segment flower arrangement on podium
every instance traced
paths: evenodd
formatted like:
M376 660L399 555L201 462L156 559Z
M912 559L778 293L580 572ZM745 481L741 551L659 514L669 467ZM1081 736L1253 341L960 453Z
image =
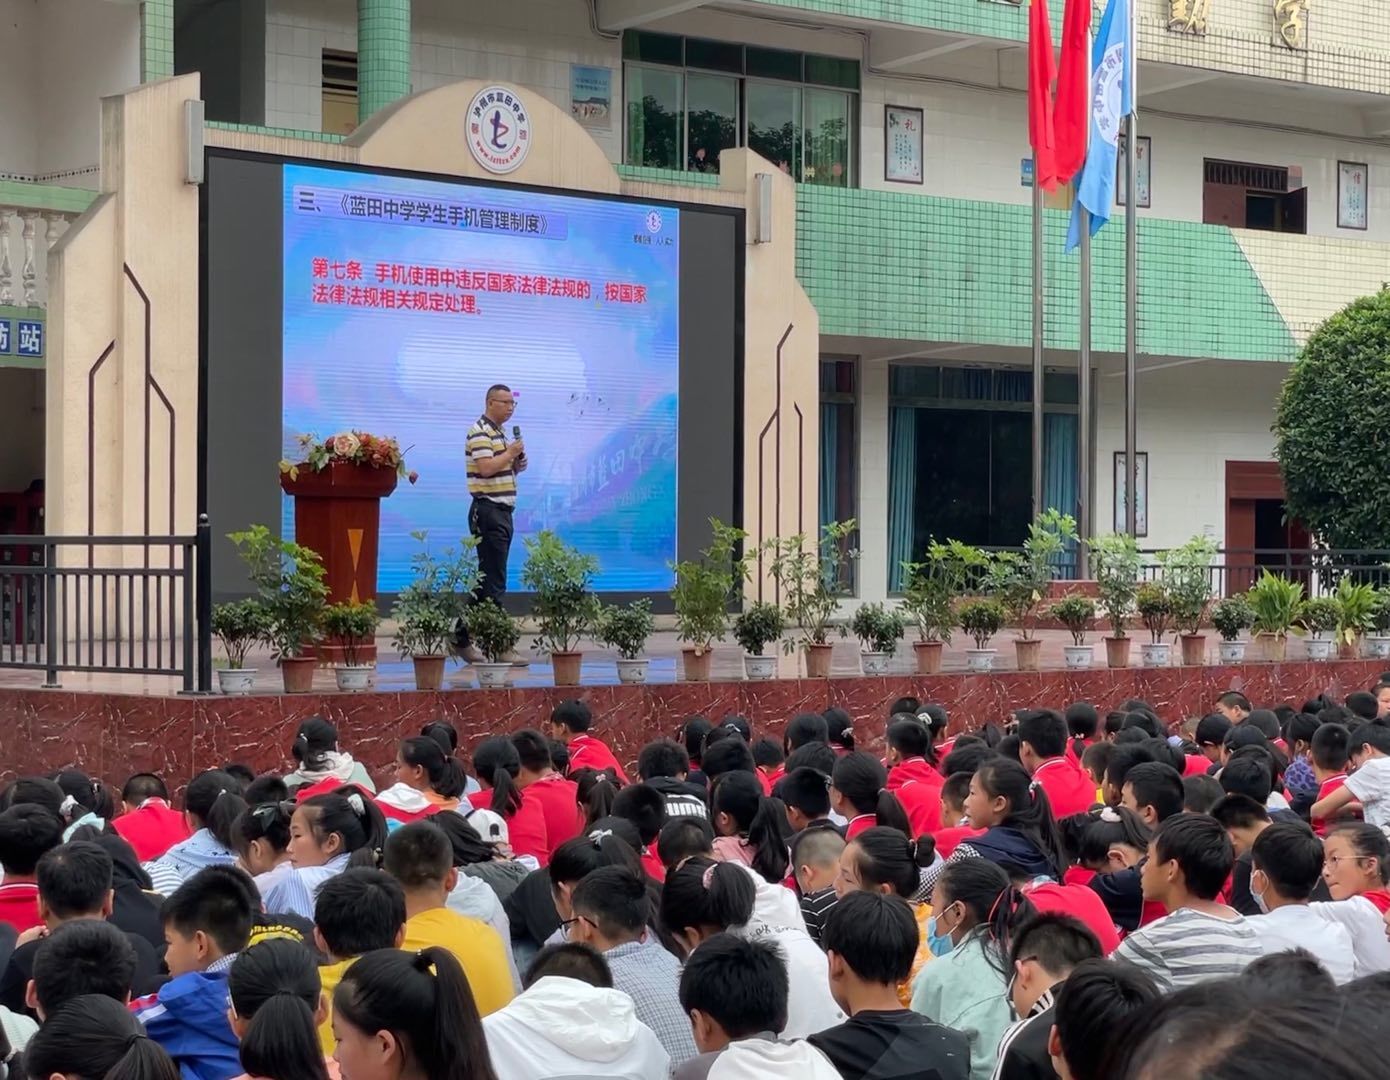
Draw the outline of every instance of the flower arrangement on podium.
M325 439L312 432L299 435L297 441L304 458L300 462L280 461L280 472L295 481L301 468L321 472L333 465L351 465L390 470L413 485L418 479L418 472L407 469L404 452L395 437L376 435L356 429L335 434Z

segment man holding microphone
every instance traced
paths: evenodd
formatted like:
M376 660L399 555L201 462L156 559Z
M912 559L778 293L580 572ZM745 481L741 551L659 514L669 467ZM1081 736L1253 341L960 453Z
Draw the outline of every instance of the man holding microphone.
M467 432L466 447L468 488L472 499L468 516L470 533L478 539L477 553L482 579L474 595L475 602L491 600L500 605L506 590L508 557L513 534L513 514L517 495L516 478L528 465L518 427L513 427L513 440L508 442L503 426L514 414L516 405L513 393L505 384L495 384L487 389L484 412ZM464 657L470 662L480 662L484 657L470 644L463 648ZM513 655L512 662L524 665L525 661Z

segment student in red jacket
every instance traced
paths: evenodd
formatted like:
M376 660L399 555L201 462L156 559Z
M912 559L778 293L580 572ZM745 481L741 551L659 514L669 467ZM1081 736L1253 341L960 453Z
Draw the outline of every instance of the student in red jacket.
M983 835L985 829L959 823L965 818L964 803L968 795L972 773L963 771L951 775L944 780L940 793L942 827L934 835L937 853L943 858L949 858L959 843Z
M126 781L121 793L122 813L112 821L113 830L129 843L142 863L159 858L176 844L188 839L192 834L184 815L170 806L168 790L161 778L153 773L136 773Z
M1038 785L1046 791L1055 816L1059 819L1088 810L1095 803L1095 788L1091 780L1079 766L1065 757L1068 735L1067 723L1061 715L1051 710L1024 710L1019 717L1017 732L1020 742L1019 759Z
M485 790L470 797L467 810L461 805L458 811L467 817L470 810L487 809L501 816L507 825L510 845L516 856L533 856L542 867L548 864L552 847L549 843L544 812L540 800L527 794L518 784L521 765L515 746L507 736L492 736L478 745L473 758L479 781Z
M39 910L36 868L41 855L61 844L64 826L60 818L46 807L30 803L16 805L0 814L0 865L4 872L4 881L0 888L0 923L7 924L20 934L44 924Z
M528 729L511 734L510 739L517 752L520 763L519 785L529 797L539 802L544 816L548 843L551 850L567 840L579 835L583 825L583 816L579 809L576 783L562 776L553 768L549 741L538 730Z
M1100 724L1098 710L1089 702L1079 701L1069 705L1065 713L1065 719L1069 736L1066 754L1067 758L1074 764L1081 768L1081 758L1087 748L1095 742Z
M928 755L933 755L929 729L917 718L897 720L889 726L887 736L889 770L886 787L896 796L908 815L912 837L935 832L941 827L941 790L944 780Z
M577 699L570 699L561 702L552 712L550 722L552 737L567 744L570 756L568 771L571 775L581 769L590 768L597 770L612 769L625 786L629 781L628 776L608 746L589 733L592 723L592 714L586 703Z

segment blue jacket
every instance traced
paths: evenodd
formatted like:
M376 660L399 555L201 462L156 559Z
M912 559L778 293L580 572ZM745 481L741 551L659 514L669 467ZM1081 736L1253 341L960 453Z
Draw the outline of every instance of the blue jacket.
M183 1080L229 1080L244 1074L239 1057L239 1043L226 1016L229 1004L226 970L217 973L195 972L178 976L163 986L157 994L132 1002L132 1012L144 1026L148 1035L170 1055L178 1066Z

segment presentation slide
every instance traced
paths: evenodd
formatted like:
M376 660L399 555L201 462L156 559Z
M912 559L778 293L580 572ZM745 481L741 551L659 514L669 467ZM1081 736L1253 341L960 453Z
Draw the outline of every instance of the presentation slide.
M419 483L401 485L382 505L379 590L393 594L409 583L414 531L427 530L432 548L456 543L467 531L466 432L482 413L488 386L506 383L518 399L512 423L521 427L529 468L520 476L508 589L519 592L525 537L547 528L600 560L600 591L666 591L673 583L668 561L675 558L679 341L679 212L676 208L286 164L283 168L283 435L285 456L295 458L298 436L356 429L398 438ZM292 535L292 504L285 498L285 535Z

